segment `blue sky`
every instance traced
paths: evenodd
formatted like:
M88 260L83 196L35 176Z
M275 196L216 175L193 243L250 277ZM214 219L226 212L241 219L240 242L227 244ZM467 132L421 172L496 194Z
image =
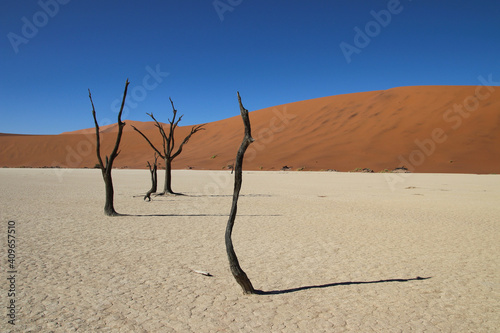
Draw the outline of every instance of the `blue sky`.
M310 1L288 0L207 0L106 1L56 0L24 1L0 1L0 116L0 133L52 134L92 127L93 123L87 89L91 89L100 125L117 122L116 101L121 99L126 78L130 79L128 107L123 118L149 122L146 112L152 112L164 123L172 115L168 97L172 98L183 119L180 125L190 125L225 119L239 114L236 92L240 91L245 107L251 111L280 104L333 95L416 85L478 85L478 75L492 75L495 82L500 82L500 1L402 0L369 1L351 0Z

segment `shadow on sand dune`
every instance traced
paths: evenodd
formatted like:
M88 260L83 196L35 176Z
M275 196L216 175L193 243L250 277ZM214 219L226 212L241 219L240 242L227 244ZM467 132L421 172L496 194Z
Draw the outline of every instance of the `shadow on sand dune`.
M347 285L373 284L379 283L398 282L405 282L419 280L426 280L432 277L415 277L417 278L403 279L390 279L374 281L360 281L340 282L327 284L319 285L306 286L288 289L268 291L256 290L256 294L263 295L270 295L283 294L305 290L312 289L319 289L338 286Z

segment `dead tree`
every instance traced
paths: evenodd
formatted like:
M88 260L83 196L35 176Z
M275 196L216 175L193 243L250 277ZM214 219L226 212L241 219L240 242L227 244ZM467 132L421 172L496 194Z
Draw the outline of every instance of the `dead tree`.
M129 82L127 78L120 110L118 114L118 131L115 145L110 155L105 157L105 163L103 163L100 150L100 139L99 126L96 117L96 113L90 90L89 91L89 96L92 107L92 114L94 119L96 131L96 152L99 164L105 185L105 191L106 199L104 209L105 215L112 216L120 215L115 210L113 200L114 196L114 192L111 173L114 160L120 152L118 151L125 123L121 121L121 117L125 102Z
M248 112L243 106L238 92L238 98L241 115L242 116L245 129L244 137L241 145L237 153L234 170L235 176L235 180L232 205L225 233L225 241L227 254L231 271L236 281L242 287L244 294L252 294L256 293L252 285L245 272L241 268L234 250L231 236L237 211L237 203L242 182L242 167L244 154L248 147L254 140L251 136L251 130Z
M155 152L154 157L154 163L152 167L149 161L147 162L151 175L151 180L152 184L151 188L146 194L144 197L144 200L148 199L148 201L151 201L151 195L152 193L156 193L157 189L157 162L158 156Z
M154 121L162 137L163 148L161 153L153 144L141 131L132 125L133 129L139 133L149 144L153 149L165 162L165 174L164 191L157 195L171 194L175 194L171 187L171 178L172 162L182 151L184 145L188 142L192 135L201 130L204 130L203 125L205 124L193 126L189 134L184 139L175 153L174 152L175 145L174 132L182 118L182 114L177 120L176 118L177 112L171 99L170 100L173 111L173 117L171 121L169 118L169 129L168 134L164 129L162 124L160 124L152 114L147 113Z

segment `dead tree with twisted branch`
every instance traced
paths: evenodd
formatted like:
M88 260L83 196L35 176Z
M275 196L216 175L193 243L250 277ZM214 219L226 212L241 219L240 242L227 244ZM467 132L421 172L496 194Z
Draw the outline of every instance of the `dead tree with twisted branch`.
M152 148L165 162L165 179L163 192L157 195L175 194L171 187L171 178L172 162L182 151L184 145L188 142L192 135L205 128L202 127L206 124L193 126L189 134L184 139L175 153L174 151L175 145L174 132L182 118L183 114L176 120L177 112L171 99L170 100L173 111L173 117L171 121L169 118L169 127L168 134L164 129L162 124L158 122L152 113L151 114L147 113L153 120L161 135L163 147L162 152L157 148L154 145L141 131L132 125L133 129L141 135L149 144Z
M232 204L230 213L225 233L225 241L227 254L231 271L236 281L242 287L244 294L255 294L256 292L246 274L240 266L236 254L234 250L231 236L237 211L237 204L242 183L242 169L244 154L248 147L254 140L251 135L251 129L248 111L243 107L239 92L237 92L241 116L242 116L245 129L244 137L241 145L237 153L234 170L235 178Z
M92 113L94 120L96 131L96 152L98 160L98 164L100 168L105 185L105 191L106 199L104 209L105 216L115 216L119 215L114 208L114 192L111 173L114 160L119 154L119 147L125 123L121 121L121 117L125 102L129 82L127 78L120 110L118 114L118 131L115 145L110 155L105 157L105 164L101 158L100 145L100 139L99 126L96 117L96 113L90 90L89 90L89 96L92 107Z

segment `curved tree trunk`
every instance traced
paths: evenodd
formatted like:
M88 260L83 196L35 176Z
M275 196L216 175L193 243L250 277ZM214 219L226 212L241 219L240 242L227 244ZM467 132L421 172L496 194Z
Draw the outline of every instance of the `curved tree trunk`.
M251 131L248 111L243 107L239 93L238 92L238 97L241 115L245 126L245 135L242 143L237 153L234 172L235 174L235 181L234 186L232 206L225 233L225 241L227 254L231 271L236 281L242 288L245 294L254 294L256 292L246 274L240 266L233 246L231 237L237 210L237 203L242 182L242 169L243 159L245 152L248 147L254 140L251 136Z

